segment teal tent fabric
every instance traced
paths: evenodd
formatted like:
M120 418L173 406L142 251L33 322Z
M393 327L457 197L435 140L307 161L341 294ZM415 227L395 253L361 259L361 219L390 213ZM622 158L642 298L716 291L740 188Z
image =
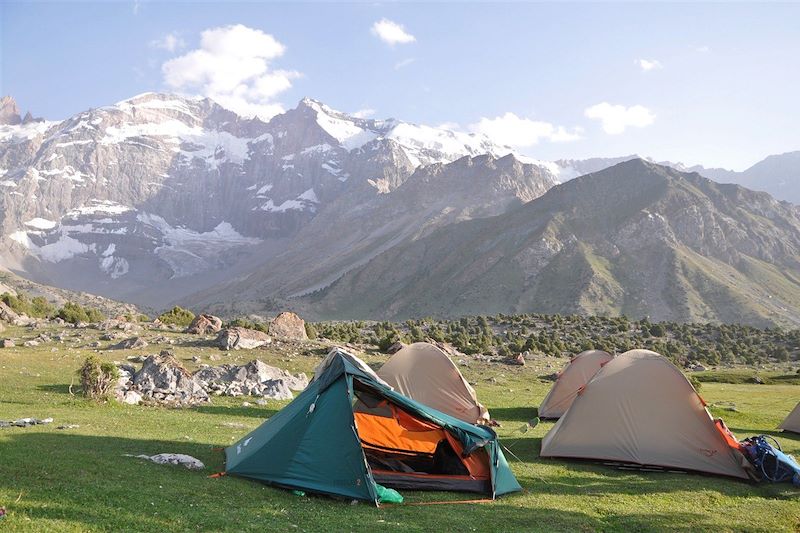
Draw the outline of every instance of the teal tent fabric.
M521 489L500 450L496 435L489 427L471 425L413 401L377 381L352 361L354 357L340 350L330 354L325 368L294 401L235 444L226 449L226 473L286 487L370 501L378 503L376 485L366 461L355 425L353 411L353 379L408 412L438 425L459 439L466 453L485 447L491 460L492 497Z

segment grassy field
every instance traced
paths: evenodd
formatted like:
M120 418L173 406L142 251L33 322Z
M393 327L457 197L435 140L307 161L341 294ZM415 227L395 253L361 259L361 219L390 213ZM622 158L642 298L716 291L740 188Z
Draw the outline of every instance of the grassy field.
M756 485L710 476L622 471L596 464L539 459L540 440L553 424L544 423L526 432L521 431L551 384L537 378L555 371L564 363L550 358L521 368L472 360L463 370L494 417L502 423L499 433L505 445L520 459L505 454L524 490L491 503L420 506L413 503L474 498L463 494L402 491L407 504L379 508L313 496L297 496L247 480L232 478L210 479L206 476L223 468L223 455L212 448L231 444L286 404L274 401L265 406L242 407L243 398L215 398L212 404L188 409L96 404L70 394L70 382L84 357L96 351L85 346L101 333L87 329L82 337L32 348L0 349L0 419L54 417L53 425L0 429L0 503L9 513L0 523L0 531L344 531L394 530L399 531L645 531L649 530L764 531L800 531L800 491L788 485ZM800 386L791 384L732 384L704 382L701 393L710 405L733 401L737 411L715 410L740 437L763 433L775 434L788 451L800 456L800 436L782 435L773 429L800 399ZM294 371L311 371L322 355L260 350L223 356L221 362L243 362L255 358ZM154 454L164 452L186 453L201 459L208 468L202 472L152 464L123 454ZM191 356L198 355L207 363L209 355L225 353L199 344L173 347L176 355L192 369ZM131 351L106 351L98 355L108 360L124 360ZM32 332L11 328L3 336L32 337ZM79 429L56 430L60 424L80 424ZM367 362L385 361L385 356L370 355ZM168 346L153 346L142 353L153 353Z

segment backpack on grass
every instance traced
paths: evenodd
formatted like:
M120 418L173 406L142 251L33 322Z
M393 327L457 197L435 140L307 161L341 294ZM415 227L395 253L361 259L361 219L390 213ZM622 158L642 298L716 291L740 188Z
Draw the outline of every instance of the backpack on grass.
M800 486L800 464L791 456L783 452L777 440L767 435L759 435L744 439L741 443L745 450L750 461L765 480L775 483L790 481L796 486ZM774 447L769 441L773 441Z

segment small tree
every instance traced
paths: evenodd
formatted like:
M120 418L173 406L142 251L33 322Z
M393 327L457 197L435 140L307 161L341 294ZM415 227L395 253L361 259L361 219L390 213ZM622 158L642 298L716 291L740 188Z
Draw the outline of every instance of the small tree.
M107 398L119 378L119 371L115 365L111 363L102 361L94 356L89 356L85 361L83 365L78 372L80 377L82 392L85 397L97 400L102 400Z
M160 315L158 318L163 324L171 324L185 327L189 326L195 317L194 313L186 309L184 309L179 306L175 306L170 310Z

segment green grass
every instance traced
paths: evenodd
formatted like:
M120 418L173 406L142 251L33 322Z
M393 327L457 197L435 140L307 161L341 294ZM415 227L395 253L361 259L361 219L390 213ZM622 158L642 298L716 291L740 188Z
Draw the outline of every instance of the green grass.
M499 433L504 443L520 460L506 454L524 491L484 504L418 506L409 503L474 498L464 494L402 491L407 504L379 508L313 496L302 497L241 478L210 479L206 476L223 468L222 454L212 448L231 444L286 404L272 401L268 406L242 407L243 398L215 398L213 404L190 409L173 409L93 403L69 394L70 383L83 358L94 350L82 347L100 334L89 330L90 338L76 348L70 343L0 350L0 420L27 416L56 418L52 425L0 430L0 506L5 506L9 515L0 522L0 531L332 531L420 531L644 531L648 530L765 531L797 531L800 527L800 491L788 485L757 485L711 476L620 471L597 464L539 459L540 440L553 424L544 423L526 432L521 431L551 384L537 377L557 370L565 361L548 359L521 368L473 361L463 370L494 417L502 423ZM740 437L760 433L777 435L787 451L800 455L800 436L781 435L773 430L800 398L800 387L786 384L759 385L704 383L702 393L709 404L736 403L738 412L716 411ZM300 352L236 352L220 361L241 363L255 357L293 371L311 371L322 356ZM148 463L123 454L153 454L162 452L188 453L207 463L207 471L199 472ZM191 368L190 356L199 355L208 363L208 355L223 353L199 343L175 348L176 356ZM105 360L123 360L131 351L108 351L98 355ZM32 337L31 333L11 328L8 335ZM80 429L56 430L59 424L80 424ZM366 356L370 364L386 360L382 355ZM165 346L143 350L150 354Z
M758 371L751 369L732 369L730 370L718 370L693 373L697 380L703 383L755 384L756 377L760 378L763 384L800 385L800 373L789 373L774 371Z

